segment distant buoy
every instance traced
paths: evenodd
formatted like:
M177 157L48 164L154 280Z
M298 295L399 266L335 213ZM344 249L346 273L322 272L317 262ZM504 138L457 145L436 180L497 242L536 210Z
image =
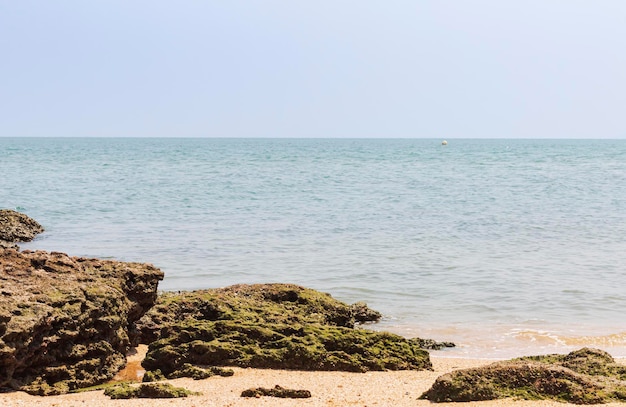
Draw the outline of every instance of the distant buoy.
M445 140L443 140L441 144L443 145L447 145L449 143Z

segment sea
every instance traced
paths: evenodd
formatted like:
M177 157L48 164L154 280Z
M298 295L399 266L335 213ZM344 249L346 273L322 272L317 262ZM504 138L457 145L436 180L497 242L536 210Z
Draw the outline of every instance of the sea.
M0 138L0 207L17 210L39 221L47 230L33 241L21 245L22 249L58 251L72 255L152 263L166 273L158 289L169 291L204 289L242 283L293 283L320 290L348 303L362 301L384 314L383 320L364 328L455 343L457 347L435 352L441 357L501 358L550 353L563 353L586 346L604 349L616 357L626 357L626 140L447 139L447 146L438 139L23 138Z

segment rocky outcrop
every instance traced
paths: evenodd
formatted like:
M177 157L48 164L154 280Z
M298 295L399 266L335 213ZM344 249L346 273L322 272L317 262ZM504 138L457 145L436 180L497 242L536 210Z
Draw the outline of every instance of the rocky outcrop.
M608 353L595 349L584 348L565 355L551 355L527 357L492 364L484 367L455 371L439 377L433 385L421 398L437 402L460 402L490 400L510 397L531 400L550 399L577 404L597 404L615 401L626 401L626 366L617 364Z
M147 380L183 377L205 378L214 375L231 376L234 371L219 366L231 366L315 370L338 370L363 372L369 370L432 369L429 356L423 348L449 345L356 328L356 324L381 319L381 314L360 303L349 305L333 299L330 295L290 284L240 285L220 289L161 294L155 307L145 314L157 301L157 286L164 274L152 265L72 257L58 252L19 252L13 242L30 240L44 229L26 215L3 209L0 213L0 389L18 389L40 395L58 394L99 384L112 378L125 363L125 352L141 341L150 345L144 364Z
M157 286L164 273L150 264L130 263L73 257L61 253L18 251L10 249L0 249L0 387L21 390L40 395L56 394L101 383L111 378L125 364L125 355L136 335L135 323L154 303L157 297Z
M149 343L149 350L143 364L147 371L160 371L168 378L181 376L181 369L189 364L211 366L231 366L309 370L337 370L361 372L371 370L432 369L428 352L420 348L419 340L411 340L389 333L355 329L355 323L380 318L380 314L367 311L362 303L354 307L333 299L330 295L291 284L260 284L256 285L240 285L219 289L177 293L162 293L155 306L138 323L144 343Z
M43 232L44 230L42 226L34 220L23 214L9 209L0 209L0 248L16 248L15 242L21 242L30 241L37 235Z

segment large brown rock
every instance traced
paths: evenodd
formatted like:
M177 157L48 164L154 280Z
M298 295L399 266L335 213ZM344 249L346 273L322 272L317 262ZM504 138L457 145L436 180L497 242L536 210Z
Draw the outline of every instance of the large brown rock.
M0 248L15 246L8 243L13 242L19 242L30 241L37 235L44 231L43 227L37 222L24 214L8 209L0 209Z
M19 252L15 250L0 248L0 387L21 390L40 395L59 394L74 389L98 384L110 379L125 363L125 357L135 334L134 324L154 303L157 297L157 286L164 273L150 264L130 263L73 257L57 252L29 251Z

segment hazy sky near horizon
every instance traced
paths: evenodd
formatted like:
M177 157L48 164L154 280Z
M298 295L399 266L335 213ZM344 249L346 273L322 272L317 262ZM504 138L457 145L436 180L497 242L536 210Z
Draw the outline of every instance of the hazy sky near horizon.
M626 138L626 0L527 0L523 1L479 0L409 0L383 1L353 0L226 0L140 1L0 0L0 137L44 136L91 137L315 137Z

